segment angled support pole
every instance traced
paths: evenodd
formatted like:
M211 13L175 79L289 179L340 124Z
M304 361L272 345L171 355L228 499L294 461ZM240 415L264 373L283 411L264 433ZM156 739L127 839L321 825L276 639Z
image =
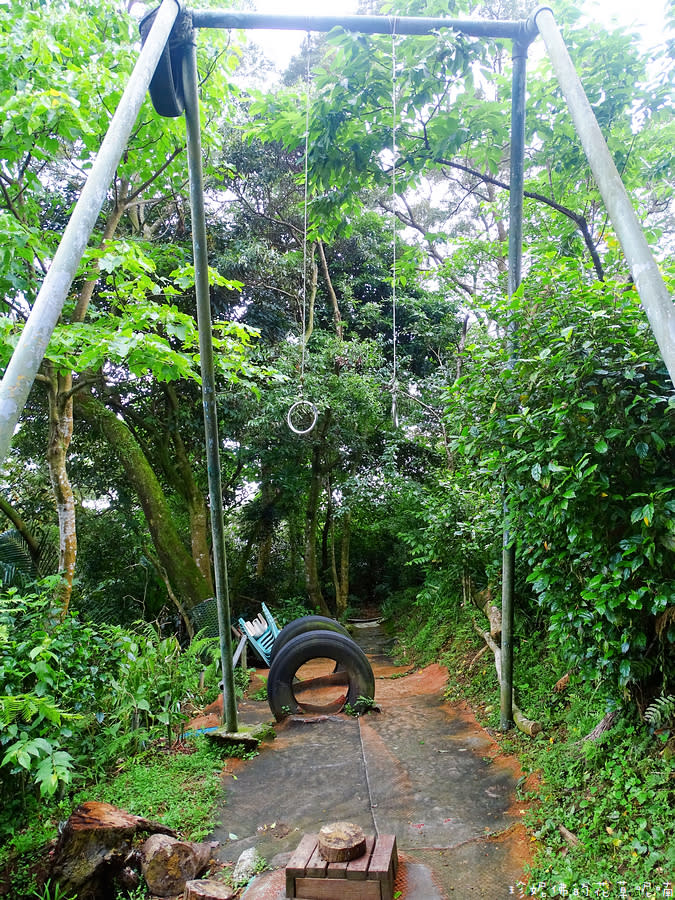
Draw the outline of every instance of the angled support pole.
M220 654L223 678L223 713L228 732L237 732L237 719L227 565L224 530L224 512L223 508L213 347L203 178L196 50L192 37L184 47L182 55L182 69L189 177L195 283L202 381L202 398L204 421L217 611L220 642Z
M69 221L0 385L0 466L6 457L16 426L58 320L78 267L106 197L107 192L146 95L150 81L161 56L179 10L178 0L163 0L150 34L141 52L75 208Z
M533 20L545 43L554 70L571 114L576 130L615 231L620 242L660 351L675 386L675 307L666 287L627 192L623 184L550 8L544 7L534 13Z

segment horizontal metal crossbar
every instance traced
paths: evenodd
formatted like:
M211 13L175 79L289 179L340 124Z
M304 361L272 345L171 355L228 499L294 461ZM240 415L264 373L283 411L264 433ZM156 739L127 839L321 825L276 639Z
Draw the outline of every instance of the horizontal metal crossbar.
M531 41L538 32L530 19L518 21L470 20L459 20L444 18L355 15L351 16L285 16L269 14L240 12L229 10L193 10L191 13L194 27L199 28L296 30L318 32L326 32L339 27L352 32L368 34L431 35L446 27L464 35Z

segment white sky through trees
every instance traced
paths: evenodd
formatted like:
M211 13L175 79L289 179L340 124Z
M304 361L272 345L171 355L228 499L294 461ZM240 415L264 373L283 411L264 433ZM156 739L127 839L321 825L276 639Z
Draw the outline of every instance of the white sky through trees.
M634 29L640 33L645 49L658 45L664 38L664 24L666 0L642 0L638 3L633 0L593 0L581 4L588 18L608 27L616 25ZM287 0L281 5L278 0L256 0L255 11L260 13L286 15L356 15L359 0L334 0L327 9L313 0ZM282 69L298 49L303 39L302 32L262 31L249 33L250 38ZM555 13L555 0L549 4ZM533 4L535 10L539 4ZM549 5L542 0L542 5Z

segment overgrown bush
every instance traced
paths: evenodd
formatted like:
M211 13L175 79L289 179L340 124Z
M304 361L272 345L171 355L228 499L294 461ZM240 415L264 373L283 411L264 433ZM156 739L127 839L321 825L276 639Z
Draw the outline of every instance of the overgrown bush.
M13 828L12 808L25 811L36 789L45 799L65 790L74 781L90 780L102 774L110 763L139 751L161 735L170 741L184 716L181 707L186 699L199 699L199 676L217 648L217 640L198 640L182 653L175 637L161 638L154 627L144 622L134 631L112 626L96 626L82 622L74 613L62 619L51 603L55 579L48 579L24 595L12 588L0 596L0 781L7 815L2 827Z
M575 666L588 679L600 678L617 695L630 690L639 701L666 692L675 667L675 580L672 575L675 558L675 487L671 481L675 447L675 404L671 385L635 292L612 282L585 284L576 262L564 260L531 273L522 291L509 300L493 302L488 312L502 338L476 327L462 378L448 390L447 422L454 432L453 446L487 493L504 483L520 571L525 571L530 589L519 596L519 605L537 602L567 666Z

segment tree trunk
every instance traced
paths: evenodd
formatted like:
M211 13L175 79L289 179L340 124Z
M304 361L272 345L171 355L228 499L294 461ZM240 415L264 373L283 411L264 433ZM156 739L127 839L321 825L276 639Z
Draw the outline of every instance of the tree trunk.
M46 367L50 369L48 394L49 408L49 418L48 441L46 455L52 490L56 505L59 530L59 573L62 577L55 598L61 610L61 614L64 618L68 611L72 590L77 554L77 544L74 497L67 470L67 458L73 432L72 375L58 375L50 366Z
M342 320L336 293L331 279L325 254L324 246L322 241L317 242L322 269L323 274L333 309L333 319L337 338L341 341L343 340L343 329Z
M317 433L317 439L313 446L312 451L311 481L306 510L305 543L305 580L308 597L314 608L322 615L330 616L330 612L322 593L319 578L317 556L317 539L319 503L323 480L321 462L322 444L331 419L331 411L328 410L320 423Z
M311 250L311 255L307 262L310 271L311 281L309 287L309 294L307 294L307 284L304 285L305 296L303 316L304 338L305 347L312 336L314 325L314 312L318 278L318 268L314 258L315 245L313 244Z
M72 373L61 374L56 372L51 364L45 362L46 381L48 385L49 423L46 455L52 488L57 510L59 533L59 573L63 577L56 598L63 617L67 614L71 596L77 556L77 540L74 496L67 469L68 453L73 433L73 403L72 396L73 380ZM119 199L108 216L102 238L101 247L113 236L124 212L128 183L123 181L119 194ZM70 322L80 322L84 321L97 279L97 277L84 281Z
M349 594L349 563L351 528L351 512L347 512L342 519L342 531L340 543L340 560L339 583L339 590L336 595L336 605L338 618L344 615L347 609Z
M313 448L311 482L306 511L305 552L305 577L307 594L311 604L321 615L330 616L330 611L327 606L320 587L317 556L317 544L318 512L322 481L320 466L320 447L317 443Z
M198 569L208 585L210 593L214 595L210 549L210 521L205 497L195 481L192 466L177 424L172 430L174 454L173 466L167 465L167 470L175 469L175 477L171 479L175 487L184 498L189 516L192 556ZM168 383L165 389L172 417L176 416L180 404L174 386ZM169 477L174 473L168 471Z
M274 534L273 510L274 502L274 493L269 481L270 472L268 466L263 466L261 474L261 503L258 553L256 564L256 578L263 581L267 573L272 551Z
M191 555L184 546L173 522L173 517L162 488L140 447L127 425L92 395L76 394L75 399L77 409L87 421L100 428L119 459L128 481L140 501L159 560L166 572L174 591L181 603L188 611L212 594L209 584L200 571Z

